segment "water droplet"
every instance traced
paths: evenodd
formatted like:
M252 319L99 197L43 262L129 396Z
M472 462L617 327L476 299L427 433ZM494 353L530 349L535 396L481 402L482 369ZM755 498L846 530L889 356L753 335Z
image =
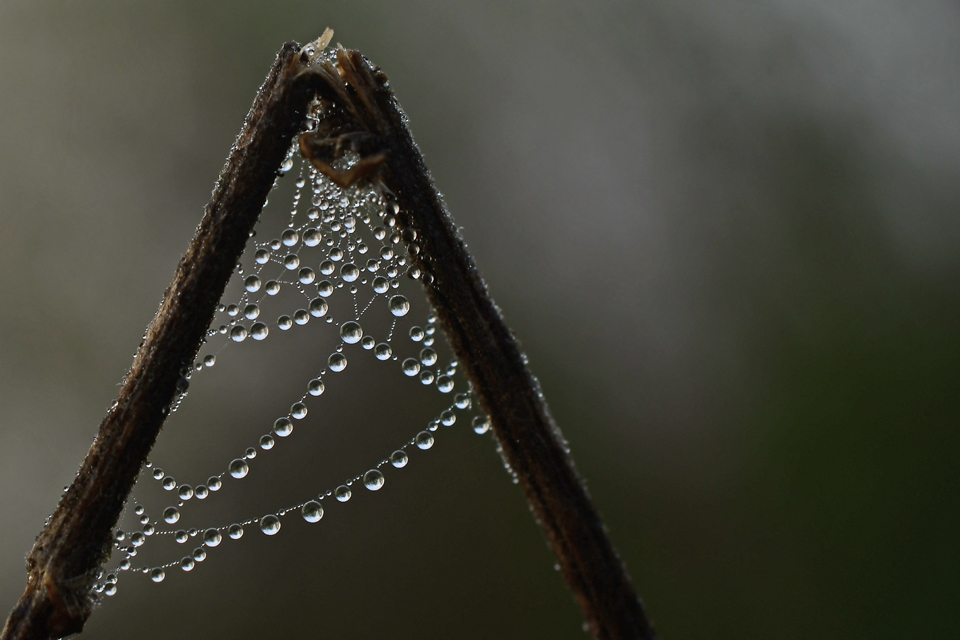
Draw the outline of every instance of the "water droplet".
M296 245L299 240L299 235L296 230L292 229L286 229L281 236L281 241L283 245L290 247Z
M389 283L386 278L385 278L379 276L373 279L372 286L376 293L381 294L387 292L389 289Z
M347 367L347 361L346 357L339 353L333 353L328 359L328 365L333 372L341 372Z
M282 162L280 166L280 171L285 173L291 170L293 166L293 159L290 157L286 157Z
M270 258L270 253L264 249L256 250L255 257L255 261L260 264L264 264L268 262Z
M171 476L165 476L162 481L162 487L166 490L173 490L177 484L175 479Z
M408 462L408 457L406 453L402 450L398 450L391 454L390 459L391 464L396 468L402 468L406 466Z
M252 325L250 330L250 334L254 339L259 341L264 339L268 336L269 330L266 324L261 322L257 322Z
M267 294L271 296L275 296L280 292L281 288L280 283L274 280L271 280L267 282L265 289Z
M233 540L240 539L243 535L244 531L242 526L238 524L231 524L228 529L228 536Z
M280 530L281 526L279 518L276 515L270 514L260 518L260 528L263 533L267 535L274 535Z
M435 351L429 348L426 348L420 351L420 359L423 365L428 366L434 365L437 361L438 357Z
M248 447L245 451L244 457L249 460L256 458L258 452L252 447Z
M375 345L375 341L373 337L369 336L363 336L365 337L361 340L361 344L364 349L369 350L373 349Z
M416 342L419 342L423 340L425 336L424 330L418 326L414 326L410 328L409 333L411 339Z
M164 476L163 470L159 468L155 469L154 469L152 474L154 479L159 480Z
M483 434L487 432L490 428L490 423L489 418L485 415L481 415L479 416L475 416L472 420L472 427L474 431L478 434Z
M447 393L451 392L454 387L454 382L452 378L446 375L444 375L437 378L437 386L439 391L443 393Z
M130 541L133 547L138 547L142 545L145 541L145 537L143 533L137 532L130 535Z
M389 261L394 257L394 253L392 247L388 246L383 246L380 251L380 255L382 259Z
M360 270L354 263L346 263L341 267L340 272L342 279L346 282L354 282L359 278Z
M434 443L434 435L428 431L420 431L415 438L415 443L418 448L422 450L430 449Z
M196 562L202 562L207 558L207 553L203 547L198 547L193 551L192 555Z
M189 537L186 531L182 530L175 531L175 538L176 542L182 544L187 541Z
M423 370L420 375L420 380L422 384L426 386L432 384L434 380L434 373L428 370Z
M325 387L322 381L318 379L312 379L308 384L308 391L311 395L315 396L319 396L323 394Z
M336 499L340 502L344 502L348 501L352 497L352 493L349 487L345 485L341 485L336 488L335 493Z
M180 512L174 507L169 507L164 510L163 516L164 521L170 524L176 523L180 518Z
M132 565L130 561L128 559L124 559L119 564L119 568L123 571L129 571Z
M300 269L298 273L298 278L300 283L306 285L311 284L316 279L316 275L314 271L308 267L305 267Z
M221 479L217 476L212 476L207 480L207 485L210 490L215 492L219 490L222 486Z
M460 393L455 396L454 405L459 409L466 409L470 408L472 403L470 395L467 393Z
M236 304L232 304L227 306L227 313L229 316L234 317L239 314L239 308Z
M376 226L373 231L374 237L378 240L383 240L386 236L386 229L380 226Z
M420 363L416 359L412 358L408 358L403 361L402 365L402 369L404 374L411 377L417 375L420 370Z
M300 264L300 258L295 254L288 254L284 259L284 265L286 269L290 270L294 270L298 268Z
M158 583L163 581L165 577L165 573L163 569L159 568L154 568L150 573L150 577L153 582Z
M366 264L366 268L368 272L373 273L377 271L380 267L380 263L374 259L369 259Z
M275 446L275 442L272 436L265 434L260 438L259 445L263 450L270 450Z
M237 342L241 342L245 340L248 334L247 329L242 325L237 325L232 328L230 332L230 336L233 341Z
M274 432L281 437L287 437L293 432L293 423L287 418L283 417L277 419L274 424Z
M183 558L180 562L180 566L183 571L188 572L193 570L196 564L194 559L188 556Z
M389 307L392 314L397 317L405 316L410 311L410 303L403 295L393 295L389 301Z
M363 333L361 326L357 322L349 321L340 326L340 335L343 341L348 344L355 344L361 340Z
M329 297L334 292L334 287L332 283L326 280L320 282L317 286L319 295L323 297Z
M277 323L280 329L285 331L291 328L293 324L292 320L288 315L283 315L278 318Z
M178 494L181 499L185 501L191 499L194 495L194 491L191 485L185 484L180 486L178 490Z
M319 521L323 515L323 507L317 502L311 500L304 504L301 511L303 517L307 522L314 523Z
M256 275L251 275L246 278L244 282L244 286L247 291L252 293L258 291L261 287L262 282L260 278Z
M375 355L380 361L385 361L391 358L392 354L392 349L388 343L383 342L376 345L375 350ZM406 361L404 364L404 372L406 373ZM406 374L408 375L415 375L416 371L414 374Z
M309 314L306 310L302 309L298 309L294 314L294 321L299 325L304 325L308 323L310 318Z
M219 545L222 539L220 532L214 528L210 528L205 531L203 535L203 543L208 547L215 547Z
M291 416L295 419L300 420L306 417L308 411L306 405L300 402L292 404L290 412Z
M321 262L319 267L320 271L323 275L329 275L333 274L335 270L335 266L333 262L329 260L324 260L326 261Z
M318 230L314 228L310 228L305 231L303 237L303 241L305 245L309 247L313 247L318 245L322 239L322 234Z
M249 471L249 465L242 459L237 458L233 460L230 464L228 469L231 476L238 479L245 477Z
M255 319L259 316L260 312L259 306L255 304L247 304L244 309L244 317L251 320Z
M382 488L384 484L384 478L381 472L376 469L371 469L364 474L363 479L364 486L371 491L376 491Z
M336 262L343 260L343 251L339 247L335 247L330 250L329 255L330 259ZM338 223L335 223L330 227L336 231L339 227Z
M453 411L445 410L440 415L440 420L443 425L448 426L452 426L456 421L456 416Z
M209 489L204 485L200 485L195 488L195 497L201 500L206 499L209 494Z
M205 366L210 367L214 366L216 362L216 358L214 354L210 354L204 357L203 362Z

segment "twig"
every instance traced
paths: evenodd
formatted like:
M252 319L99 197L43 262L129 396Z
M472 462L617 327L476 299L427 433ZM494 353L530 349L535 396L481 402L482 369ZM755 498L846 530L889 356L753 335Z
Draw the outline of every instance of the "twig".
M191 366L215 308L261 210L292 136L301 129L307 106L316 96L321 120L317 133L301 136L300 148L316 167L342 185L376 176L396 200L396 219L413 260L411 275L419 276L483 409L487 412L506 459L517 476L596 639L655 638L624 567L614 551L597 512L576 473L561 434L550 417L536 381L486 289L435 188L385 76L356 52L339 49L334 56L318 54L312 62L296 43L285 44L258 95L224 169L210 205L146 335L114 406L110 409L80 471L28 556L28 587L9 617L0 640L39 640L80 632L93 607L92 589L99 568L109 555L112 528L159 432L185 366ZM361 161L348 170L336 170L333 164L346 146L362 153Z
M563 575L578 601L594 638L608 640L656 638L625 568L614 550L598 513L575 469L566 443L550 415L536 379L526 366L526 359L493 302L435 186L406 124L407 120L384 75L358 52L338 49L336 55L314 64L301 76L312 77L321 100L321 127L318 133L301 136L300 147L318 169L340 180L346 176L330 168L329 151L354 141L366 149L361 173L371 173L383 162L379 180L396 196L397 222L430 301L484 411L490 416L494 431L507 462L518 477L533 512L558 558Z
M0 637L4 640L40 640L80 632L94 604L92 590L100 565L109 558L112 532L127 498L164 421L184 368L192 364L219 300L257 220L293 136L299 131L309 97L295 92L291 79L300 70L299 45L288 42L281 50L248 115L194 237L141 344L117 398L101 424L98 433L76 477L36 541L27 559L27 588L10 615Z

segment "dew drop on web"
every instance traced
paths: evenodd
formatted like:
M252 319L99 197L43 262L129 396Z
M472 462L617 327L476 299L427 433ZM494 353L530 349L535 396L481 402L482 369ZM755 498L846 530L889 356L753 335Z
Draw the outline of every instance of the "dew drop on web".
M323 507L316 501L311 500L304 504L301 510L302 516L305 521L312 523L318 522L323 516Z
M270 536L274 535L279 532L281 525L279 518L275 515L271 514L262 517L260 520L260 528L263 533Z
M249 473L249 467L246 461L238 458L233 460L230 464L228 469L231 476L238 479L243 478Z
M376 469L371 469L364 474L363 479L364 486L371 491L377 491L383 487L385 481L382 473Z

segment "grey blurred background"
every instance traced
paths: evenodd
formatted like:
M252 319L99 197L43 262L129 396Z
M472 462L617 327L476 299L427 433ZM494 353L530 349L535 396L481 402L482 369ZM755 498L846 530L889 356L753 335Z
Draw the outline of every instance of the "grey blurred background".
M0 288L0 602L4 617L24 587L23 557L81 460L194 229L252 97L284 40L310 41L330 25L343 45L361 50L388 74L441 191L508 321L519 336L588 486L663 638L946 638L960 634L957 528L958 360L960 353L960 8L953 2L498 2L142 2L3 0L0 4ZM491 444L462 426L375 498L358 500L315 528L291 526L273 540L253 532L188 575L170 575L161 586L132 578L92 616L85 637L577 638L581 621L517 487L510 483ZM266 391L242 402L228 383L195 409L201 425L187 436L163 433L157 455L188 473L206 473L199 452L217 462L261 432L223 427L250 415L275 415L283 376L242 377ZM342 436L332 457L371 461L394 445L387 436L358 431ZM290 501L285 481L226 500L241 513ZM371 407L345 396L340 412L366 422ZM301 451L286 467L311 470L311 452Z

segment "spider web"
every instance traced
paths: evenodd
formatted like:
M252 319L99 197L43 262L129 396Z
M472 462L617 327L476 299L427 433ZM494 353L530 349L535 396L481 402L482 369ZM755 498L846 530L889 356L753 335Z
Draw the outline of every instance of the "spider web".
M471 414L472 399L418 282L419 270L408 262L409 240L396 229L396 206L379 185L366 181L343 190L296 156L292 146L262 216L220 304L194 365L185 368L164 431L143 471L114 535L113 555L97 583L96 593L112 597L122 581L137 579L164 582L171 574L196 572L210 556L248 535L279 535L291 519L324 527L324 516L382 489L391 477L433 447L443 428L470 424L480 434L489 432L487 416ZM314 447L328 458L303 465L283 461ZM351 441L363 444L359 465L355 455L338 456L335 449ZM197 393L213 398L205 403L187 402ZM327 432L340 435L332 442L322 440ZM359 159L348 155L343 161L348 166Z

